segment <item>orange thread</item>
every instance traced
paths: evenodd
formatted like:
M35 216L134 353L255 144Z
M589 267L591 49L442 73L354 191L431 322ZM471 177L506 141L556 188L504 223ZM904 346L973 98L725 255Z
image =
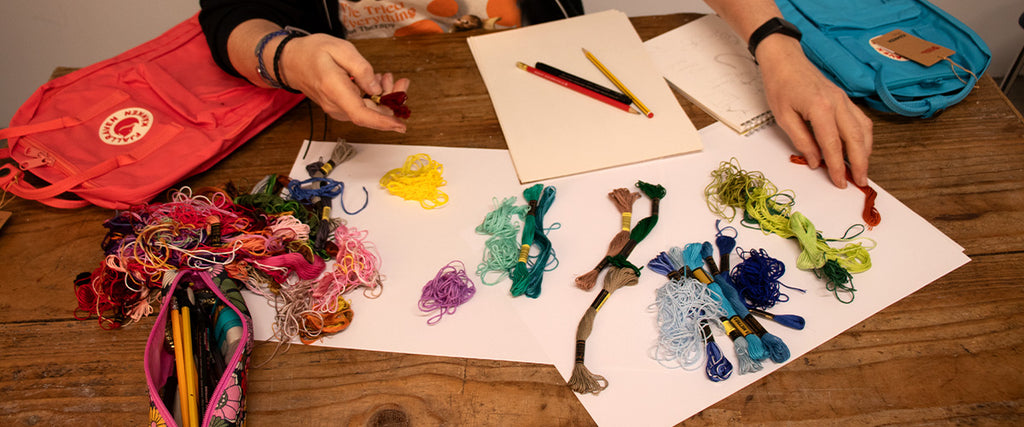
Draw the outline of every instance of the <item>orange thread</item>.
M849 168L846 168L846 179L852 184L862 191L865 195L865 199L864 208L862 212L862 217L869 229L871 229L879 224L881 219L880 214L875 206L875 201L877 197L877 192L869 186L861 186L856 184L853 179ZM791 155L790 160L792 163L804 165L808 164L807 160L802 156L796 155Z

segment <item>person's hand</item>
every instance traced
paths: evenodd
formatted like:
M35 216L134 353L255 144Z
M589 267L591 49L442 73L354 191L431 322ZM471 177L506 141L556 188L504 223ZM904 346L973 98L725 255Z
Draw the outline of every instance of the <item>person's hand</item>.
M797 40L782 36L774 36L765 39L758 48L757 57L762 73L768 103L778 123L790 138L795 148L802 153L811 168L817 168L823 159L833 184L844 189L846 185L846 166L844 162L844 152L854 183L861 186L867 185L868 163L873 141L873 123L849 98L846 93L826 78L804 55Z
M350 42L324 34L314 34L293 39L285 47L279 64L284 82L289 86L302 92L336 120L349 121L358 126L380 130L405 132L406 126L404 122L395 117L390 109L376 104L371 100L363 98L363 94L378 95L408 90L409 79L395 80L391 74L375 74L371 65Z

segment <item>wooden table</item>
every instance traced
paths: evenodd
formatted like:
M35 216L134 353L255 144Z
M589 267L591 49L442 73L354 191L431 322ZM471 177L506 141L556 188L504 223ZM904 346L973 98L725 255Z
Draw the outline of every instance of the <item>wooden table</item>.
M681 423L685 425L718 424L1024 424L1024 261L1024 122L989 77L984 77L970 97L931 120L914 120L875 114L875 143L870 172L872 179L963 246L973 261L873 316L770 375ZM95 321L74 321L73 277L100 265L103 222L113 211L97 208L64 211L17 199L5 208L15 213L0 233L0 425L141 425L147 421L147 396L142 364L144 345L153 317L117 331L101 330ZM551 365L295 346L249 374L248 412L251 425L309 424L394 426L401 425L591 425L592 419ZM314 108L314 138L380 143L505 148L505 142L481 78L462 34L357 42L376 68L413 78L409 101L414 112L406 134L374 132L333 121L326 129L321 113ZM267 174L288 172L301 141L310 135L310 114L303 103L210 171L183 182L190 186L219 185L231 180L249 186ZM696 18L697 14L633 18L644 40ZM713 122L707 115L681 100L698 129ZM260 362L270 357L274 345L257 345L253 360Z

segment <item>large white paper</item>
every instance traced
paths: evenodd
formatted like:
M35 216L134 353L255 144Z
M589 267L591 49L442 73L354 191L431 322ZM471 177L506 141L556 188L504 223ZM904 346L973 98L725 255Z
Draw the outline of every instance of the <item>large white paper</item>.
M432 327L416 307L422 285L450 260L461 259L472 272L482 257L484 237L472 231L493 207L492 197L518 196L526 186L518 184L505 150L497 150L355 144L357 155L334 170L329 177L346 183L345 204L351 210L362 204L362 186L369 191L369 208L355 216L342 215L337 199L333 210L353 226L370 231L369 237L380 249L386 278L383 296L372 301L352 293L355 320L348 330L319 342L327 346L424 354L553 363L567 380L572 370L576 324L597 293L575 289L573 278L591 269L603 257L610 239L619 229L621 218L606 194L614 188L633 187L638 179L667 188L656 228L636 248L629 260L640 266L669 247L714 240L716 218L707 209L702 193L711 171L734 156L745 170L760 171L781 189L791 189L796 197L795 210L805 214L826 237L840 237L851 224L859 223L864 194L852 186L843 190L833 187L824 171L788 163L792 149L777 125L745 138L718 123L701 130L706 146L701 152L543 182L558 189L555 201L545 217L545 225L561 224L549 234L561 265L546 274L540 298L510 297L508 279L492 287L477 284L476 297ZM807 290L806 294L786 290L791 299L771 311L805 316L808 327L797 332L764 320L764 326L787 343L795 359L866 318L969 261L962 248L876 185L881 224L864 235L878 242L871 254L873 265L869 271L855 276L856 298L851 304L841 304L812 273L796 270L797 243L732 224L738 230L737 245L745 249L764 249L788 266L783 283ZM616 290L598 313L587 345L586 366L609 380L609 387L599 395L579 398L599 425L670 425L687 418L780 367L769 360L758 374L738 375L718 384L705 379L704 372L665 368L647 356L657 336L655 314L648 309L665 278L645 269L637 286ZM382 174L402 164L407 156L423 152L443 164L450 205L430 211L386 193L377 183ZM259 340L268 339L273 310L253 295L247 295ZM304 166L329 153L334 144L314 143L307 158L296 160L293 178L305 178ZM634 204L634 223L650 213L650 201L644 197ZM735 353L728 339L718 335L718 343L735 365ZM921 247L928 247L929 257L915 256Z
M648 55L641 40L625 14L618 11L605 11L558 21L469 38L468 42L491 98L520 181L527 183L690 152L701 148L698 134ZM518 69L515 64L520 61L532 66L537 62L542 62L610 88L615 86L582 54L584 48L591 52L645 105L654 113L653 118L627 113Z
M431 327L426 321L436 313L423 313L418 307L423 286L451 261L461 260L471 276L481 260L485 237L475 233L475 228L492 208L492 197L514 197L520 189L505 150L355 144L356 156L337 166L328 177L346 184L342 197L333 201L332 216L344 218L349 226L368 231L367 241L376 246L382 260L383 290L378 298L366 298L361 289L348 294L355 315L350 327L341 333L323 338L317 345L358 349L490 359L550 363L540 346L513 309L514 304L532 302L510 296L507 285L486 286L473 276L476 292L470 301ZM389 194L378 183L386 172L403 165L407 156L423 152L442 164L447 185L440 188L450 196L447 205L433 210L423 209L418 202L405 200ZM261 297L246 292L246 300L255 321L255 340L270 340L275 309ZM290 174L293 179L309 179L305 165L330 157L336 143L314 142L306 154L304 144ZM363 192L364 186L369 194L367 208L355 215L343 214L341 198L348 212L356 212L367 199Z
M660 220L651 234L635 248L630 259L636 265L645 264L663 250L693 242L714 241L716 217L707 209L702 190L709 182L709 172L734 157L746 171L760 171L781 189L791 189L796 197L795 210L805 214L826 237L841 237L850 225L861 222L864 195L852 185L842 191L832 186L824 170L815 171L788 161L793 151L781 130L775 125L745 138L718 122L701 131L706 146L703 152L549 182L559 189L560 198L546 216L564 225L550 236L561 257L559 270L547 276L545 294L534 304L516 305L522 319L527 322L566 381L573 368L577 322L596 295L596 291L583 292L570 285L574 277L591 269L604 254L617 225L618 214L604 195L613 188L633 185L638 180L662 184L669 191L660 205ZM864 235L878 242L871 254L873 266L869 271L853 276L857 295L852 304L841 304L812 273L795 269L798 243L732 224L738 231L737 246L744 249L763 249L787 265L784 284L807 290L806 294L785 290L792 300L778 305L771 311L805 316L807 328L799 332L762 320L765 329L785 340L794 360L873 314L969 261L961 247L883 190L872 184L879 194L875 204L882 217L881 224ZM606 377L610 385L597 396L581 395L580 399L600 426L624 426L640 424L653 426L671 425L687 418L781 367L767 359L763 370L755 374L737 375L721 383L710 382L701 370L667 369L647 356L657 339L656 314L648 309L665 278L645 269L637 286L619 289L607 300L598 313L586 347L586 366L593 372ZM634 205L634 223L649 214L649 203L645 197ZM735 352L727 337L718 336L717 342L735 366ZM929 257L918 256L921 247L928 247ZM732 266L740 261L734 253ZM552 319L555 312L563 318Z

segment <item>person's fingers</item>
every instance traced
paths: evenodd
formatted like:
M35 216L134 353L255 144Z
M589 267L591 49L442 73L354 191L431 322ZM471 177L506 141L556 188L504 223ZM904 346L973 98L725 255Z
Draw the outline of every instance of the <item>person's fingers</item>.
M797 112L790 110L782 110L777 113L774 113L776 121L788 136L794 146L805 158L809 167L815 169L820 166L821 156L818 145L804 119Z
M867 178L868 164L873 142L873 123L859 108L849 102L836 118L844 144L851 175L855 184L861 186L868 185Z
M344 79L339 83L336 78L334 82L325 83L322 87L323 99L320 105L330 115L340 120L346 119L358 126L380 130L403 132L407 129L405 124L399 120L379 109L372 101L363 99L358 89L351 82Z
M846 169L843 151L843 142L840 135L836 120L835 110L831 108L820 108L812 110L809 116L814 135L833 184L840 188L846 188Z
M390 93L394 91L394 83L395 83L393 75L390 73L386 73L379 75L379 79L382 89L382 94Z
M375 95L382 93L382 88L380 82L377 78L371 65L358 51L351 43L344 40L339 39L332 46L328 53L333 59L337 66L345 71L362 91L368 94Z
M407 92L411 83L409 79L405 78L402 78L395 81L394 86L392 92Z

